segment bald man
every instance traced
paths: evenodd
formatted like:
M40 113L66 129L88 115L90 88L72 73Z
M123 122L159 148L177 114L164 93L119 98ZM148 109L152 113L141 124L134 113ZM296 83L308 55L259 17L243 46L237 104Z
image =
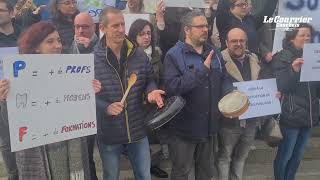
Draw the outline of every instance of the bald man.
M91 16L87 13L79 13L75 18L74 22L75 36L69 52L71 54L88 54L93 53L93 51L99 40L96 34L95 33L95 25ZM85 177L85 179L90 179L86 176L89 175L91 180L97 180L95 165L93 157L94 148L95 144L95 135L91 135L93 136L89 136L81 138L82 145L83 165L85 173Z
M99 39L95 33L95 25L91 16L87 13L82 12L84 13L79 13L75 18L74 23L75 35L74 40L70 48L70 54L87 54L92 53Z
M221 121L221 129L219 133L220 142L218 158L218 172L219 180L240 180L242 179L245 162L251 147L254 142L257 127L260 123L259 118L253 118L239 121L238 118L231 119L223 117ZM264 76L260 70L261 68L258 57L254 54L247 51L247 34L242 28L233 28L226 34L226 44L227 48L222 53L227 73L227 80L223 84L223 95L233 91L233 82L250 81L263 78Z

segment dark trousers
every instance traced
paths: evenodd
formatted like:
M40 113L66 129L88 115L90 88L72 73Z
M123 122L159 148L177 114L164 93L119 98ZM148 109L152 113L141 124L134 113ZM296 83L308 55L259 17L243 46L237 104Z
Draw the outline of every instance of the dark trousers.
M1 151L4 162L7 172L8 180L17 180L19 179L17 166L16 162L15 153L12 153L10 150L6 149L8 150L3 150Z
M9 131L8 120L7 111L6 102L2 101L0 103L0 149L7 172L8 176L7 174L9 180L18 180L18 171L16 162L15 153L12 153L10 147L10 138Z
M94 148L96 140L96 135L91 135L93 136L88 136L87 140L88 142L88 152L89 162L90 170L91 180L98 180L97 176L96 175L96 171L94 159L93 155L94 153Z
M87 156L82 158L83 162L84 169L85 173L85 179L96 180L98 180L96 173L96 171L94 159L93 154L94 156L94 150L96 139L96 135L92 135L90 136L89 136L81 138L82 144L85 147L82 147L82 155Z
M214 141L212 137L208 138L206 142L202 142L196 143L182 138L177 136L171 136L169 144L169 152L172 164L171 180L187 180L194 163L195 171L195 180L209 180L213 177L214 165L214 154L213 147Z

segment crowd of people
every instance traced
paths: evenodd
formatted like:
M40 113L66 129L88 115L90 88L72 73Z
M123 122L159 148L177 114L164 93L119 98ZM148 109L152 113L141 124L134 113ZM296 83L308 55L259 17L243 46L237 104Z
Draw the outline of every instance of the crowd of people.
M50 0L50 16L48 20L41 20L41 14L46 6L36 6L31 0L0 0L0 47L18 47L19 54L94 54L95 76L91 84L96 94L96 102L98 133L94 135L15 152L11 152L6 101L7 96L10 91L10 82L5 79L0 80L0 148L9 180L70 180L70 154L68 146L75 142L80 148L84 180L98 180L93 155L95 145L97 145L102 163L103 180L118 180L120 171L120 158L123 154L129 159L136 180L151 180L151 174L161 178L168 178L168 173L160 168L160 161L169 158L172 164L170 176L171 180L187 180L193 166L196 180L209 180L215 177L220 180L243 180L244 166L256 139L257 132L268 117L261 117L242 120L222 116L218 109L218 103L221 98L234 90L233 83L272 78L276 78L281 104L280 128L283 138L279 144L274 162L274 180L294 180L307 143L311 135L312 128L318 125L320 88L320 82L300 82L300 72L304 61L302 57L304 44L311 42L314 35L314 28L308 23L286 32L282 44L282 50L274 54L265 42L272 42L272 35L260 35L264 16L273 16L278 0L265 0L261 11L255 13L252 7L253 0L206 0L210 8L165 7L164 0L157 4L155 13L150 15L150 20L137 19L126 32L124 14L141 14L146 13L143 0L128 0L123 10L115 7L106 7L101 11L98 24L85 12L79 12L76 0ZM184 108L170 121L159 129L151 132L146 129L146 115L152 103L160 109L165 106L164 99L173 96L182 96L186 102ZM137 76L137 80L125 101L120 102L128 85L128 79L134 72ZM157 152L151 152L149 143L160 143L161 149Z

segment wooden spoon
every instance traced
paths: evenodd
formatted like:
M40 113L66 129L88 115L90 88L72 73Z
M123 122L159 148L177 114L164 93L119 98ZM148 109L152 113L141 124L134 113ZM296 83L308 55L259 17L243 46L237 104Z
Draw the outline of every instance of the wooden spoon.
M124 104L125 99L126 99L131 88L135 83L137 79L137 75L133 73L130 75L130 77L128 81L128 88L127 88L123 97L121 100L121 103Z

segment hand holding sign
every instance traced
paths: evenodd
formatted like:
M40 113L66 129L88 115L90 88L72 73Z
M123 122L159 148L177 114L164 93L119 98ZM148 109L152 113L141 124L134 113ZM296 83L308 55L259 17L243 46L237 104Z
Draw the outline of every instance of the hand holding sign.
M0 100L5 100L7 97L9 90L9 81L7 80L0 80Z

